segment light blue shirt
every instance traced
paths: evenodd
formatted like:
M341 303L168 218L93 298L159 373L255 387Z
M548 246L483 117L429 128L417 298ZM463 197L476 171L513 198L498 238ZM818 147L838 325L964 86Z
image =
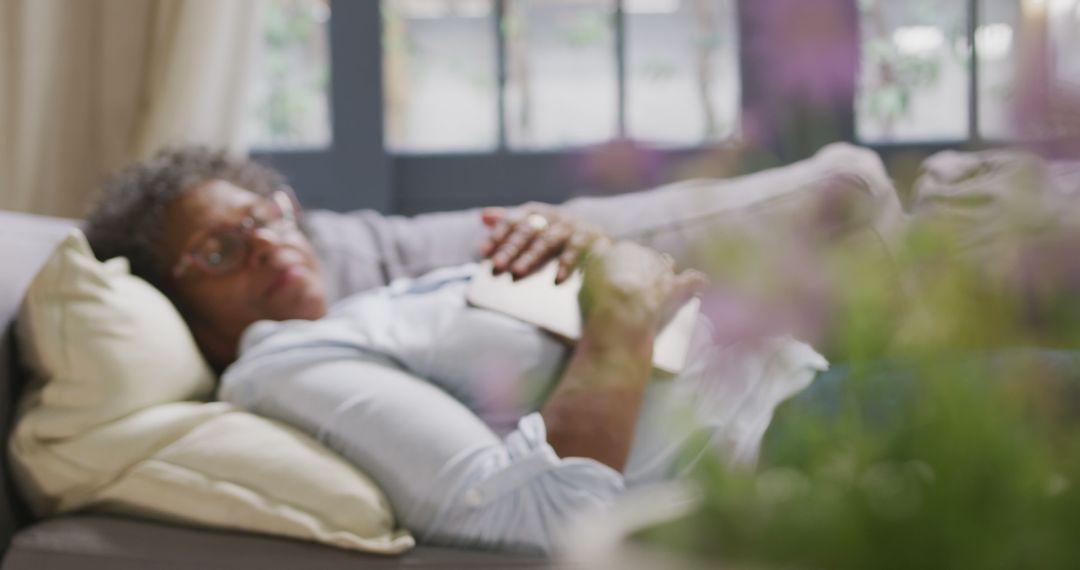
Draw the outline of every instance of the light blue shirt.
M441 270L341 300L319 321L257 322L244 332L238 361L222 376L220 399L303 429L368 473L383 488L401 523L425 543L551 551L568 518L584 510L607 507L625 488L670 478L690 436L702 429L715 436L713 444L737 455L752 456L769 417L761 426L762 402L754 403L755 371L735 371L734 382L704 382L722 376L717 366L731 370L731 358L717 358L703 318L684 372L676 379L654 380L647 390L627 467L622 474L590 458L559 457L547 442L544 420L537 411L561 373L569 352L564 345L539 329L502 314L469 306L464 299L468 280L476 265ZM763 399L770 418L775 394Z

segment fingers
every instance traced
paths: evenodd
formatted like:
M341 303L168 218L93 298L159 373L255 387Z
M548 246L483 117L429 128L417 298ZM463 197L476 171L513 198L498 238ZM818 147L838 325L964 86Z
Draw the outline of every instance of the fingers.
M660 324L662 326L669 322L688 301L707 287L709 280L705 274L699 271L690 269L671 276L668 287L667 297L662 306Z
M494 258L507 240L518 230L529 231L527 224L523 224L530 214L540 214L550 219L554 208L548 205L537 202L529 202L520 207L515 209L513 214L507 208L495 207L481 209L481 221L492 230L480 246L480 252L483 257ZM505 265L495 267L498 273L505 269Z
M484 224L489 227L493 227L498 222L506 218L507 213L505 208L497 207L490 207L481 209L481 219Z
M545 262L554 257L572 235L573 229L570 225L563 223L558 223L537 234L531 242L526 250L516 257L511 264L511 270L516 279L532 272Z
M591 250L604 243L609 243L606 237L602 233L595 231L580 231L571 235L565 246L563 253L558 258L559 267L556 277L556 284L561 284L570 276L584 256Z
M495 274L510 270L515 279L530 274L552 259L559 260L555 284L559 284L568 279L582 257L603 234L588 224L565 216L554 207L540 203L529 203L515 210L511 213L501 208L487 208L481 211L482 221L492 229L489 236L480 246L480 254L491 259Z
M672 297L678 299L680 306L691 298L704 290L708 285L710 281L707 275L700 271L692 269L689 269L675 275L675 278Z
M516 225L518 220L511 219L504 214L500 217L495 216L485 217L482 213L482 218L487 225L490 218L492 230L481 246L481 255L485 257L492 257Z
M493 232L493 239L497 239L501 242L491 257L495 272L500 273L508 269L518 257L534 240L541 230L531 225L519 221L509 229L505 230L503 240Z
M563 252L558 258L559 268L556 277L556 284L560 284L567 279L574 269L583 254L586 250L590 241L588 235L584 232L578 232L570 236L567 242Z

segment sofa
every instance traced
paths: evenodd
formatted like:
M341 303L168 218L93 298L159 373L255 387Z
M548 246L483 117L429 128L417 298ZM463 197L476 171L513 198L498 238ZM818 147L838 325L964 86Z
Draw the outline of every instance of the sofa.
M371 555L309 543L251 534L196 528L89 513L34 521L13 487L6 455L0 459L0 544L5 549L0 569L121 568L312 568L553 568L553 562L538 558L497 553L422 546L400 556ZM0 343L0 420L4 442L11 428L13 404L26 378L15 355L18 349L11 326L26 288L55 246L77 222L73 221L0 211L0 257L7 267L0 276L0 324L4 328ZM365 224L327 212L324 226L347 222L359 232ZM430 224L461 223L467 216L458 216L458 223L436 217Z
M4 549L0 570L79 568L552 568L570 563L520 555L420 546L401 556L370 555L293 540L88 513L33 520L13 485L6 455L0 455L0 548ZM682 183L641 195L602 199L582 198L569 202L568 210L598 222L615 235L633 235L644 217L690 220L694 223L670 227L660 223L634 236L661 249L679 249L672 243L692 239L700 226L742 227L746 232L769 231L761 216L806 208L815 188L836 187L838 183L873 204L869 227L884 239L910 222L879 158L869 151L839 144L802 163L733 180ZM389 217L368 211L348 213L312 212L307 215L308 230L327 271L331 296L336 298L437 267L472 260L484 230L475 211L424 215L414 218ZM54 248L77 221L0 211L0 258L5 262L0 282L0 435L6 443L12 422L12 408L25 381L12 325L27 286ZM1010 172L1018 160L1030 166L1032 158L992 153L939 155L926 162L920 179L911 193L909 211L920 217L950 216L970 223L980 241L992 240L992 231L982 220L993 218L993 208L1009 195ZM1080 196L1080 170L1075 163L1059 163L1040 170L1047 193L1066 203ZM691 197L710 194L715 211L702 213L702 203Z

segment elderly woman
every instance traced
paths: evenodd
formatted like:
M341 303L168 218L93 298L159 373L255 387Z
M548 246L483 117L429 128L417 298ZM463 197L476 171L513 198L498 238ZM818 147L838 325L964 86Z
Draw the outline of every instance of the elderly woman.
M785 391L760 388L741 378L740 361L711 347L703 318L687 366L676 379L653 383L651 352L659 328L705 281L700 272L675 272L669 258L643 246L610 240L552 208L534 207L525 213L483 212L492 231L482 248L500 268L524 274L558 255L564 277L588 249L583 286L589 294L582 339L571 349L536 328L501 314L468 306L464 293L475 266L452 267L331 302L320 263L292 195L277 172L200 148L180 148L135 165L115 177L88 221L87 235L99 258L127 256L133 271L164 291L182 312L207 360L222 373L220 398L304 429L369 473L385 491L401 522L425 542L550 550L566 517L584 509L606 505L627 487L671 478L696 430L717 439L736 456L751 457L771 410ZM783 347L791 362L796 384L805 383L821 359L803 344ZM664 421L686 411L691 420L673 430ZM726 370L733 382L715 382Z

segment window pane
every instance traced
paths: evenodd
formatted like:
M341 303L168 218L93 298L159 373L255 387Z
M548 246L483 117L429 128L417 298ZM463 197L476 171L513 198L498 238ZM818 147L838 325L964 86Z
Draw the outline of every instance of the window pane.
M625 0L625 12L627 51L627 104L628 132L633 138L661 143L690 144L725 138L735 130L739 114L739 84L736 0Z
M263 51L254 79L254 102L248 122L249 145L260 150L279 150L328 147L331 143L328 89L329 84L328 27L330 12L328 0L272 0L266 3L263 24Z
M991 139L1002 139L1015 136L1011 123L1011 113L1014 102L1015 76L1020 27L1020 0L981 0L980 23L976 33L976 51L978 59L979 81L979 128L981 136Z
M930 0L859 0L862 44L862 60L856 114L858 139L868 142L944 140L968 139L969 51L966 38L966 2Z
M507 44L506 122L508 143L515 148L531 148L589 144L610 140L616 135L617 114L616 61L614 47L613 20L614 0L507 0L504 26Z
M385 135L387 148L400 151L452 151L493 149L497 142L496 62L493 0L383 0Z
M980 133L990 139L1007 139L1054 136L1048 133L1040 133L1040 128L1027 122L1021 132L1013 121L1016 101L1018 65L1032 65L1020 59L1021 49L1029 40L1049 58L1051 76L1047 79L1056 83L1054 91L1074 91L1080 88L1080 0L1047 0L1041 3L1032 2L1029 10L1025 13L1022 0L983 0L983 19L976 40L978 50L980 77ZM1024 33L1041 33L1044 22L1046 38L1025 38Z
M1080 89L1080 0L1050 0L1050 20L1051 52L1055 60L1055 66L1058 80L1072 89Z

